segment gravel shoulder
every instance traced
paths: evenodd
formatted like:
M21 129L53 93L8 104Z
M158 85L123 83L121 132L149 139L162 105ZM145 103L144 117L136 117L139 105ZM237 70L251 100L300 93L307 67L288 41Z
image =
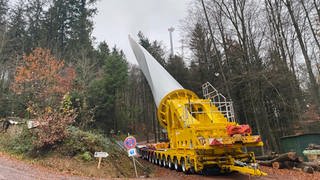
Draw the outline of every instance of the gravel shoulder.
M73 176L67 174L59 173L53 171L47 168L39 166L26 162L21 161L2 153L0 153L0 180L31 180L38 179L43 180L64 179L70 179L74 180L87 179L89 179L85 177Z
M100 179L102 178L97 178L81 176L76 176L68 173L64 173L56 171L56 170L39 165L37 163L27 162L17 159L16 158L0 152L0 180L32 180L37 179L41 180L66 179L71 180L94 179ZM157 166L152 164L148 162L144 162L151 166L154 171L149 179L158 179L197 180L217 179L218 180L255 180L253 179L262 180L269 180L273 179L280 180L284 179L287 180L316 180L320 179L320 173L309 174L302 172L291 170L283 169L277 170L267 167L260 167L264 172L268 173L268 176L260 177L251 177L237 173L233 173L228 175L213 176L191 175L186 175L181 172L178 172ZM123 179L129 179L128 177ZM141 179L146 179L144 178L138 178Z

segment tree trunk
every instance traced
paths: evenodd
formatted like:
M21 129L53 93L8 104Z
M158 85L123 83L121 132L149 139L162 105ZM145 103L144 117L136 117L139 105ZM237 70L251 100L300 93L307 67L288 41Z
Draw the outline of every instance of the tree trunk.
M273 154L275 155L270 155L256 156L255 159L258 160L262 161L271 160L279 156L278 154Z
M319 41L317 37L317 35L315 31L311 21L310 18L308 10L307 10L305 5L304 0L300 0L302 6L305 12L307 20L309 24L311 33L312 33L314 39L319 50L320 50L320 45Z
M229 98L231 99L231 95L230 90L226 77L222 68L222 62L221 64L222 59L218 49L216 43L214 39L214 37L211 27L210 23L206 9L205 5L203 0L201 0L202 5L206 19L208 27L211 37L215 52L218 58L218 65L223 79L223 83L224 82L228 97Z
M299 27L295 17L294 14L291 3L291 1L287 0L284 2L284 0L281 1L283 1L287 8L296 33L303 56L304 57L307 68L308 73L310 82L311 84L311 90L315 105L317 106L317 110L319 114L320 112L320 106L319 89L318 85L317 85L315 77L312 70L312 65L309 57L307 53L307 50L303 41L302 33Z

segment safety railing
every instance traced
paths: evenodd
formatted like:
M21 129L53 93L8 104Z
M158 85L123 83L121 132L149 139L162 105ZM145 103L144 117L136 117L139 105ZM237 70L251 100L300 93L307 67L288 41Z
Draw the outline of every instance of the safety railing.
M212 104L216 106L221 113L231 122L234 122L235 120L233 104L231 100L227 102L227 98L220 93L208 82L206 82L206 83L202 85L202 90L204 98L209 99L210 99Z

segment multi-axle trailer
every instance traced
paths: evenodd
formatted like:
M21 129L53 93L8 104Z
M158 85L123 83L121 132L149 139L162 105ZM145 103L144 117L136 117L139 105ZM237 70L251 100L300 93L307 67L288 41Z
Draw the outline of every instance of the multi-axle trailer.
M203 173L213 171L222 173L236 171L241 173L259 176L267 174L259 170L253 152L247 152L245 147L263 146L260 136L251 134L251 128L247 125L240 125L236 123L234 118L232 102L227 100L224 96L217 91L210 83L205 83L202 87L204 98L200 98L193 92L182 87L152 56L141 46L129 37L130 43L140 67L147 80L152 92L157 108L157 116L161 126L166 129L169 141L168 143L162 143L148 144L144 146L140 146L139 150L141 157L159 165L187 173Z

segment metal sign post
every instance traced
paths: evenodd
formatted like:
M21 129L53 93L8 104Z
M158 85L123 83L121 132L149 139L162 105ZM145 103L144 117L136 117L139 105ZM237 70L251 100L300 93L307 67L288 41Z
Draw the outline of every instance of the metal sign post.
M135 158L136 154L137 156L136 149L134 148L132 148L128 150L128 156L131 157L132 157L135 171L136 176L138 179L137 167L136 169Z
M136 139L132 136L128 136L124 141L124 145L128 150L128 156L131 157L132 157L134 167L136 176L136 178L138 178L137 167L136 169L135 158L133 158L137 155L135 145L136 147Z
M135 159L133 155L132 157L134 166L136 177L137 178L138 178L137 167L136 169Z

